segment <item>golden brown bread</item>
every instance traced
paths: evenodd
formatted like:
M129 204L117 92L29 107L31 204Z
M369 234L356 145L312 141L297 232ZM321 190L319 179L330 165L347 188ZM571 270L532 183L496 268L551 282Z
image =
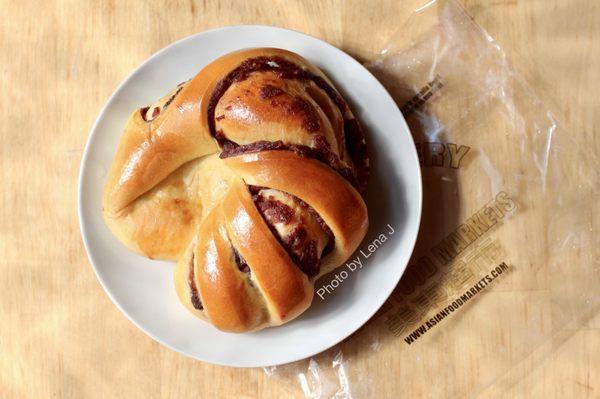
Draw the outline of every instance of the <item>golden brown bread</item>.
M135 111L127 123L108 177L103 199L104 217L110 229L130 249L151 258L176 260L175 285L180 300L192 312L223 330L237 332L250 331L287 322L302 313L312 302L314 281L348 259L363 239L368 226L367 208L359 192L364 192L368 176L368 160L365 141L360 127L345 102L322 72L298 55L281 49L257 48L230 53L212 62L189 81L183 83L152 106Z

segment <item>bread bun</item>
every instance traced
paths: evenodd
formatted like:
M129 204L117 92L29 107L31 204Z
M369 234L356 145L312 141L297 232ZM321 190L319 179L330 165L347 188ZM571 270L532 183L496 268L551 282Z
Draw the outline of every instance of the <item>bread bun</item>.
M296 53L274 48L255 48L230 53L216 60L154 104L135 111L128 120L107 180L103 201L103 214L109 228L129 249L153 259L176 260L175 287L181 302L193 313L225 331L244 332L284 323L296 317L311 305L315 279L344 263L364 238L368 225L367 209L362 197L368 180L369 164L363 132L346 103L323 73Z

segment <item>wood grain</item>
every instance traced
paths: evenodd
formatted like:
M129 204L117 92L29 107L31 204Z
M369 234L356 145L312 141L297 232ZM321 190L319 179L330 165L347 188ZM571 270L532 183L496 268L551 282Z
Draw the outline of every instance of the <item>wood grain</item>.
M120 82L147 57L174 41L199 31L234 24L268 24L303 31L336 45L362 61L372 58L419 1L388 0L375 2L349 1L173 1L147 4L137 1L69 1L25 3L1 0L3 17L0 26L0 159L0 293L0 397L36 397L85 398L102 397L202 397L271 398L303 396L294 369L283 370L270 379L262 369L232 369L192 361L157 344L126 319L103 292L89 264L80 237L76 207L77 176L82 153L90 128L103 104ZM533 87L549 94L565 114L565 128L600 150L597 84L600 79L600 3L592 0L465 0L467 9L527 71ZM521 375L509 387L512 397L600 398L600 317L592 314L582 328L562 333L545 354L521 362ZM342 347L345 358L351 364L362 387L353 392L354 397L398 397L403 393L427 398L433 384L443 387L454 374L430 375L399 361L394 345L385 345L386 340L360 333ZM464 378L464 391L474 394L475 379ZM460 352L476 351L477 346L466 344L451 349ZM498 398L493 386L480 394Z

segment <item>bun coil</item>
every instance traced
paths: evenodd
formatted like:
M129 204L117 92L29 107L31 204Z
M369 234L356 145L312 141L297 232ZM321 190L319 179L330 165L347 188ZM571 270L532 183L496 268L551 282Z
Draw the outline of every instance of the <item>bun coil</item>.
M216 60L154 104L135 111L128 120L109 174L103 198L103 214L108 227L128 248L149 258L176 260L175 287L181 302L193 313L225 331L244 332L284 323L296 317L308 308L312 300L314 280L345 262L364 238L368 225L367 209L362 197L368 180L369 163L363 131L344 100L321 71L297 54L275 48L255 48L230 53Z

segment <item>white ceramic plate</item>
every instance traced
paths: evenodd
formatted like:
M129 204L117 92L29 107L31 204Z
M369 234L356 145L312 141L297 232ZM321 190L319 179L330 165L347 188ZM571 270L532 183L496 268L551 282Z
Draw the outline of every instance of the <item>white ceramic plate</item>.
M266 366L287 363L314 355L338 343L358 329L379 309L397 284L409 260L416 239L420 221L422 194L420 171L414 144L405 121L393 100L378 81L360 64L342 51L322 41L298 32L266 26L235 26L204 32L181 40L156 53L129 76L109 99L93 127L82 160L79 184L79 215L84 244L99 281L116 306L135 324L154 339L172 349L196 359L216 364L245 367ZM323 277L316 285L316 289L327 284L337 287L321 298L316 294L311 308L297 319L283 326L245 334L224 333L191 315L178 301L173 285L173 263L148 260L129 251L113 236L103 222L101 211L101 198L107 172L110 166L125 123L132 110L150 104L181 82L193 76L214 59L228 52L247 47L279 47L299 53L319 67L329 76L348 101L367 132L372 166L372 177L367 198L371 228L360 248L367 257L357 252L364 266L352 272L345 266L337 270L338 282L333 282L336 272ZM369 253L369 246L381 233L387 236L375 252ZM388 223L396 231L390 235Z

